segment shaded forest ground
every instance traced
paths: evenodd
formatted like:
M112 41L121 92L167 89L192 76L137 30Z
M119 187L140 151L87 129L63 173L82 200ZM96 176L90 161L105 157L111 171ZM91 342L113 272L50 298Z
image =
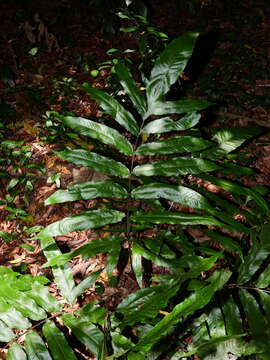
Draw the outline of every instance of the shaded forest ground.
M16 148L19 152L9 164L11 157L8 149L2 149L2 164L9 173L9 178L1 177L0 199L1 203L0 212L0 265L14 266L23 271L28 270L34 275L45 273L41 266L45 261L36 240L32 239L30 234L34 226L45 226L54 221L92 206L91 202L78 202L75 207L55 205L44 207L43 201L61 185L64 189L67 184L91 179L92 174L59 160L53 152L60 144L71 140L61 137L61 130L46 115L46 111L69 111L84 117L100 116L96 104L77 87L83 80L101 87L107 86L108 69L101 70L97 77L91 77L90 71L97 68L100 63L111 58L106 52L113 47L121 51L138 48L136 39L132 34L119 32L113 38L105 36L95 9L84 3L79 7L77 3L58 0L52 3L28 1L22 7L19 2L9 1L0 4L0 40L1 46L0 73L0 87L1 97L0 112L3 140L22 141ZM266 1L247 1L230 3L214 1L197 2L187 1L179 5L179 1L166 2L158 0L153 2L150 22L173 38L189 30L199 30L202 35L191 63L185 75L183 86L187 96L193 96L214 101L218 104L203 125L208 128L253 123L269 127L270 103L269 93L270 81L269 61L270 51L269 32L270 28L269 15L270 10ZM251 165L259 171L256 177L246 179L246 185L268 185L270 177L270 149L269 136L267 135L248 147ZM86 261L73 260L73 272L79 281L87 274L102 267L103 259L101 255ZM59 237L58 241L62 248L74 249L95 236L90 230L82 233ZM102 296L108 303L113 302L114 289L107 287L102 295L89 291L88 300ZM127 274L122 283L122 296L133 290L135 285ZM50 35L47 39L40 27L42 23ZM21 185L17 179L26 179ZM37 37L31 39L31 32Z

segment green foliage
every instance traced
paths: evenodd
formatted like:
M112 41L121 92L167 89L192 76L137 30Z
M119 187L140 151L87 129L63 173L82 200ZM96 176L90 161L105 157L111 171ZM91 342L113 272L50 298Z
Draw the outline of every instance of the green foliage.
M90 4L94 5L98 11L99 19L102 25L102 31L104 35L111 36L115 34L119 28L119 22L118 24L116 13L123 9L129 13L138 14L144 17L146 17L148 13L148 7L144 0L90 0Z
M0 267L0 278L1 282L0 291L0 342L10 342L7 359L77 359L60 328L61 321L72 329L81 342L92 352L97 355L99 343L103 341L103 333L98 327L104 323L105 314L105 310L93 304L81 308L79 314L72 315L66 314L63 310L63 305L49 292L47 284L50 282L46 277L42 276L21 275L6 267ZM87 288L91 287L100 274L100 271L95 273L75 287L70 268L65 266L54 271L55 281L64 294L67 289L67 284L71 285L66 293L68 302L75 299ZM25 335L24 347L18 345L14 342ZM40 336L37 331L31 330L38 327L41 331ZM50 251L43 250L49 259ZM14 330L20 330L19 335L15 335ZM48 343L49 353L44 341ZM57 253L56 245L53 253ZM84 338L80 339L82 334L84 334ZM54 245L53 239L50 245ZM32 321L36 321L34 327ZM56 319L59 319L56 326ZM49 317L49 313L54 314Z
M241 184L241 176L251 172L248 168L235 166L228 155L253 136L262 132L261 128L249 128L240 133L234 129L218 131L209 139L205 139L196 127L200 119L198 111L214 105L204 100L184 99L170 101L165 97L182 72L192 54L198 33L188 33L170 43L155 62L148 79L144 78L145 94L136 84L129 69L120 62L115 69L127 98L121 101L98 89L83 83L83 88L98 102L106 115L103 119L86 119L60 115L58 117L66 127L101 144L92 151L79 148L58 151L60 157L79 166L86 166L110 176L108 180L91 182L70 186L65 190L58 190L46 200L46 205L80 200L97 199L95 208L50 224L38 234L46 258L63 297L71 303L98 279L99 273L91 274L78 285L74 282L68 262L77 255L89 258L99 253L107 253L106 270L111 280L113 271L127 253L126 263L130 262L139 289L128 296L111 312L92 303L83 307L73 315L61 312L60 318L78 340L98 359L173 359L188 358L195 354L204 359L236 359L246 355L261 354L263 360L267 355L267 343L269 339L269 295L265 290L270 283L268 259L270 252L268 241L269 227L269 206L259 189L250 189ZM14 344L9 348L8 359L27 358L39 359L77 358L69 347L62 328L62 322L49 321L46 312L59 311L57 303L44 302L45 287L32 278L28 288L17 286L18 276L8 274L9 280L3 282L1 294L11 308L36 321L45 320L45 324L39 334L34 330L27 332L23 347ZM71 252L62 254L52 237L86 229L98 229L103 235ZM151 279L146 279L146 261L156 268L160 267L164 269ZM4 335L12 340L11 325L1 318L6 330ZM25 310L21 305L28 295L32 300ZM237 178L226 179L227 173L236 174ZM33 284L40 290L33 295ZM210 191L215 184L218 193ZM10 277L15 285L11 288Z
M24 141L18 140L7 140L11 131L11 129L6 125L0 123L0 167L1 185L4 191L0 203L5 211L7 212L6 219L20 219L29 222L33 221L31 215L25 210L25 206L29 203L29 197L34 187L34 182L38 175L44 172L42 165L34 162L32 152L30 146L24 145ZM11 241L14 235L12 235L1 232L0 237L6 241ZM16 197L20 197L20 203L15 202Z

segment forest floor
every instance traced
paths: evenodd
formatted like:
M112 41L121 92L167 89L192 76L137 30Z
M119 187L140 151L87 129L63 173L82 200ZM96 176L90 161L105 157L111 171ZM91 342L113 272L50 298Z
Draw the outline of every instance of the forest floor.
M11 266L21 271L27 271L34 275L46 274L47 270L40 267L46 262L37 240L32 239L37 226L41 227L92 206L91 201L80 201L73 207L63 204L44 207L44 200L59 187L65 188L67 184L91 179L92 174L59 159L53 151L71 140L61 137L61 131L46 115L47 111L69 111L82 117L101 116L97 106L78 86L85 81L100 87L106 87L109 73L108 69L101 70L96 78L90 75L90 71L96 69L104 61L110 60L113 56L106 53L109 49L115 48L121 51L138 48L133 34L120 32L111 38L105 37L98 22L94 8L84 6L80 9L75 3L61 1L49 2L45 1L28 1L25 8L14 1L0 2L0 44L1 48L0 71L0 132L5 140L20 141L14 149L19 153L12 157L10 149L0 148L1 167L10 175L0 177L0 265ZM174 0L167 2L155 0L151 22L171 39L189 30L199 30L202 35L191 64L186 71L184 85L187 95L214 101L217 105L207 120L207 127L228 127L253 123L270 128L270 70L268 65L270 58L270 10L266 1L246 1L228 5L214 0L204 1L200 5L187 1L181 6ZM252 158L251 165L259 172L254 179L246 179L246 186L269 185L270 175L270 138L268 133L246 147ZM78 282L88 274L101 268L105 257L99 255L86 261L76 257L72 263L73 273ZM60 248L72 250L95 237L95 233L89 230L56 238ZM106 286L106 279L102 279L106 290L102 295L89 290L82 301L87 302L97 298L105 301L109 307L114 305L114 289ZM133 291L136 285L127 273L119 284L123 296ZM51 35L46 38L44 28Z

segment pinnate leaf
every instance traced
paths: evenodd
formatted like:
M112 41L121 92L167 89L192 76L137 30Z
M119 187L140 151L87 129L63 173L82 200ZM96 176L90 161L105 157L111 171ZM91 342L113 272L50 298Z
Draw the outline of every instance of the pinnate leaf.
M178 323L182 318L187 316L191 314L195 311L200 309L207 305L212 298L215 292L223 287L229 279L232 273L228 271L224 271L214 273L210 279L211 283L193 293L182 302L174 307L173 310L160 321L145 335L133 349L135 352L139 351L148 352L157 341L165 334L166 334L170 327Z

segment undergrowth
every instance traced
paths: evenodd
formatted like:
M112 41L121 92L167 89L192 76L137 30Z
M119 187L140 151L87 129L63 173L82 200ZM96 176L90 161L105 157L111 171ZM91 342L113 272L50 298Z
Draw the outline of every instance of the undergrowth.
M93 302L71 313L47 291L47 278L18 274L7 268L1 268L0 297L0 341L7 343L8 352L7 359L80 359L79 352L70 345L70 332L97 359L162 360L193 359L195 355L201 359L241 359L256 355L261 359L268 359L270 297L267 288L270 282L269 245L269 206L266 200L267 188L257 186L253 189L244 186L241 180L242 176L252 176L254 170L237 164L237 156L230 155L246 141L264 132L264 129L255 126L218 130L214 134L205 136L200 129L201 111L215 104L206 101L190 99L170 100L170 89L182 74L192 54L198 33L187 33L171 42L159 56L149 74L142 74L143 85L138 87L127 67L121 61L114 67L124 93L119 99L86 83L81 86L102 108L105 118L89 119L57 114L64 126L84 137L94 139L95 148L91 151L80 148L67 148L56 153L63 159L81 167L88 167L107 176L104 181L90 181L58 190L46 200L45 205L83 200L96 199L94 207L80 214L62 219L49 225L38 234L43 251L48 261L45 266L51 267L55 281L66 303L72 305L82 293L97 281L101 271L92 274L76 286L68 262L79 255L87 259L101 253L107 253L105 271L111 285L117 287L125 266L130 267L139 290L127 295L113 310ZM97 229L98 237L73 251L62 254L53 237L87 229ZM14 333L11 329L23 331Z

